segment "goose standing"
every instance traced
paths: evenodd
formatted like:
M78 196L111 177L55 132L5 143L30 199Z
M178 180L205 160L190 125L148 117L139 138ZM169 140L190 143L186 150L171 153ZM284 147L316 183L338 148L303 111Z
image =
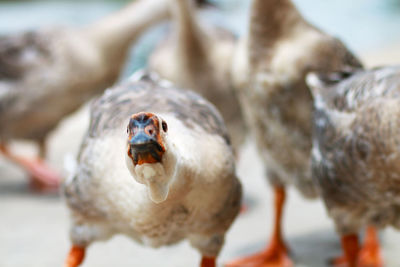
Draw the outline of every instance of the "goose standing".
M46 136L58 123L65 116L73 112L95 95L100 93L117 80L126 60L131 44L141 33L152 25L165 19L169 16L166 0L139 0L129 5L124 9L88 26L76 29L64 27L55 27L9 36L0 37L0 150L4 156L24 167L36 183L45 186L54 186L58 184L58 175L40 159L27 159L15 155L7 148L6 143L12 139L28 139L40 143L40 156L44 157Z
M174 21L174 26L172 31L151 56L149 62L150 69L156 71L163 77L174 82L178 85L185 88L191 88L213 103L221 113L227 125L228 131L231 137L234 148L238 148L243 143L246 133L244 121L238 100L233 89L232 80L230 74L232 58L235 45L236 39L232 33L224 29L206 24L202 24L196 15L195 8L193 0L169 0L171 9L171 13ZM203 5L208 1L201 1Z
M250 28L247 38L243 38L239 44L234 59L232 74L245 117L255 138L259 153L265 164L267 177L274 189L275 201L274 227L270 243L262 252L252 256L231 262L227 266L291 266L292 262L288 254L288 249L283 239L281 226L283 207L285 200L285 187L290 184L295 185L305 197L312 198L318 196L311 178L310 159L312 143L312 98L305 81L305 75L311 70L327 71L362 68L361 64L346 48L339 40L328 35L308 23L301 15L290 0L253 0L251 8Z
M77 267L83 260L85 249L94 241L105 240L118 233L126 235L139 242L155 247L173 244L185 238L202 254L201 267L214 267L216 258L224 242L225 233L240 210L241 186L235 174L234 157L222 119L214 107L196 94L167 85L150 74L145 74L137 81L127 82L109 90L92 105L90 127L81 147L76 174L66 181L64 192L72 215L72 226L70 234L73 246L67 259L66 267Z
M400 227L399 209L400 205L400 65L353 73L322 75L311 74L306 78L313 92L315 106L312 159L312 167L313 177L320 190L329 214L333 218L337 230L342 236L342 247L344 255L337 265L345 263L349 266L383 266L378 253L366 253L364 248L360 251L358 243L358 232L363 228L371 225L381 228L387 226Z

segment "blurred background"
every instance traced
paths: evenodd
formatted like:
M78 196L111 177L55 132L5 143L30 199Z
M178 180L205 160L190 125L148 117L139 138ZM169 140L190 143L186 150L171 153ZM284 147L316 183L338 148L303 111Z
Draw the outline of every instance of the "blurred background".
M0 267L33 266L61 266L69 247L68 232L68 212L57 194L42 195L31 192L28 188L25 175L20 169L0 158ZM295 4L308 20L325 31L338 37L370 67L379 65L400 63L400 0L326 0L322 1L308 0L294 0ZM229 233L225 247L219 259L220 263L246 253L257 250L265 246L271 225L270 213L272 208L269 189L263 177L263 167L257 156L253 142L250 139L242 149L238 172L244 184L249 210L237 220ZM17 1L0 1L0 36L17 32L56 24L73 25L83 25L94 21L122 7L130 1L122 0L97 1L90 0ZM298 266L326 266L326 259L339 253L340 247L331 222L327 217L321 203L304 201L295 191L291 189L286 214L285 226ZM200 256L185 242L174 247L155 250L139 246L124 237L117 237L109 242L95 244L90 249L84 266L197 266ZM87 108L83 108L75 114L63 121L48 141L50 162L62 170L66 151L73 157L88 121ZM214 0L220 8L203 11L201 16L233 31L239 36L245 34L247 28L249 0ZM121 78L146 65L147 57L167 29L168 25L160 25L146 34L131 49L130 58ZM400 260L397 254L400 249L400 234L390 229L384 231L381 237L388 266L400 266ZM36 148L28 144L18 142L13 145L28 154ZM67 142L60 144L55 137L64 136Z
M400 43L400 0L353 0L349 2L345 0L327 0L323 1L303 0L294 0L298 8L308 20L325 31L338 37L360 57L372 53L387 52L387 49ZM108 14L119 9L131 1L124 0L111 0L107 1L93 0L56 0L8 1L0 0L0 34L12 33L23 30L34 29L54 24L60 25L83 25L95 21ZM230 29L240 36L246 32L247 22L247 13L250 1L242 0L212 0L219 4L220 10L208 10L202 14L206 18ZM124 73L128 75L145 64L147 56L154 46L162 37L161 32L166 28L161 26L145 35L132 49L131 57ZM370 64L376 63L367 57L365 60ZM392 63L396 63L394 57Z

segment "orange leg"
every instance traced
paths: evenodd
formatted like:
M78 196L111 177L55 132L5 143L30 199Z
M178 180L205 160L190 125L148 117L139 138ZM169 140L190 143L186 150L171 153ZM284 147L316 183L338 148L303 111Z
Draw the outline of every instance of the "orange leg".
M340 257L333 260L333 266L340 267L356 267L357 265L357 261L359 250L358 235L356 234L348 234L350 235L346 235L342 236L341 240L342 248L344 254L345 255Z
M0 144L0 152L7 158L13 162L23 167L30 175L32 180L32 184L35 188L43 190L53 189L57 189L60 182L60 178L59 174L52 169L46 165L44 161L40 159L28 159L12 154L4 145Z
M363 247L360 250L358 243L358 239L357 235L348 235L342 237L342 246L345 256L342 256L333 260L333 265L339 267L345 266L356 267L383 267L383 262L380 251L379 241L376 229L371 226L367 228Z
M254 255L253 255L227 263L225 266L230 267L244 267L248 266L255 267L265 267L274 266L285 267L294 266L288 255L288 250L284 241L282 237L282 231L281 227L283 208L286 196L284 187L275 187L275 217L274 228L272 238L269 245L266 249Z
M72 246L65 263L64 267L76 267L80 265L83 261L85 256L85 248L77 246Z
M372 267L382 267L383 265L383 261L381 256L380 249L379 240L377 231L375 227L369 226L368 228L367 226L365 238L363 246L360 251L358 260L359 266Z
M216 267L216 258L214 257L207 257L203 256L201 262L201 267Z

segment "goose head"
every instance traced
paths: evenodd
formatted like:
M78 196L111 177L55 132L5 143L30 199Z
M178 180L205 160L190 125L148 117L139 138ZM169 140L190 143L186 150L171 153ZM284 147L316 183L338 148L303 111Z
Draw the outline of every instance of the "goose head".
M176 167L176 158L173 153L168 141L168 125L162 118L152 113L145 112L142 112L131 115L127 128L128 135L127 142L126 162L129 170L136 181L147 186L150 199L156 203L161 203L167 199L171 182L174 176Z

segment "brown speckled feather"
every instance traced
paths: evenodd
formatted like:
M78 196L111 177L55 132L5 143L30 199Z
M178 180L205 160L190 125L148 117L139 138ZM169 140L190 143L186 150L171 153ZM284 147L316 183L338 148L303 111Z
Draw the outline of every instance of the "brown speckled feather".
M226 232L240 210L241 186L235 174L234 157L221 116L211 104L194 93L174 87L170 82L160 79L151 73L143 72L136 74L129 80L108 90L92 105L90 127L81 147L75 172L64 182L64 193L72 214L71 240L74 245L88 246L94 241L107 239L116 234L123 234L149 246L158 247L175 243L183 239L188 239L192 246L198 249L203 256L216 257L223 245ZM161 160L156 163L135 164L129 154L131 136L125 131L132 115L142 111L155 116L168 126L159 131L159 139L164 149Z
M129 81L122 84L107 91L103 96L93 103L91 115L91 123L89 133L89 137L98 137L103 134L107 134L107 129L114 129L133 114L139 112L151 110L154 113L168 113L173 114L183 122L187 127L192 128L196 126L202 128L205 132L222 136L229 145L229 138L222 118L217 111L214 106L196 94L187 90L174 88L169 82L164 82L165 86L160 86L159 79L155 73L145 73L138 82L134 81Z
M171 12L173 15L173 28L164 41L162 41L152 54L149 61L149 68L157 72L162 77L172 81L176 84L181 87L190 89L198 93L216 106L224 119L232 141L234 148L238 148L242 144L247 133L240 106L239 101L233 87L230 70L232 57L235 45L237 40L233 34L226 29L208 23L199 19L192 4L193 0L185 0L181 1L169 0Z
M47 44L49 36L44 35L40 32L28 32L11 36L0 36L0 79L9 80L19 79L24 76L24 72L29 70L34 65L43 64L43 61L47 61L51 59L50 54L49 47Z
M400 207L400 67L396 66L366 71L359 71L347 79L331 81L324 75L318 80L314 75L314 82L310 82L313 88L316 110L314 118L314 141L312 157L313 177L318 185L329 212L335 221L338 231L343 234L357 232L360 228L371 224L380 227L388 225L400 227L400 219L399 215ZM336 79L341 75L333 74Z
M57 126L61 119L76 110L84 103L110 86L118 79L120 72L124 65L131 43L144 31L149 27L166 18L168 14L168 8L166 0L145 0L133 2L125 8L89 25L78 28L57 26L39 29L29 32L13 34L0 37L0 136L1 142L6 142L10 139L30 139L34 141L43 141L48 133Z
M74 98L61 91L66 87L71 95L75 84L75 79L70 79L70 84L65 87L63 75L67 75L67 70L68 65L66 59L69 51L65 51L65 37L69 33L63 28L47 29L0 37L0 139L19 138L26 138L41 141L45 136L57 123L62 114L69 113L80 105L80 101L74 102ZM64 97L58 104L58 109L53 105L58 97L64 93ZM60 84L56 89L50 90L56 83Z
M356 69L361 68L361 64L339 40L324 33L304 20L290 0L254 0L252 6L252 14L250 24L250 32L247 40L242 41L242 45L237 54L236 63L233 75L239 91L244 112L256 138L257 145L266 165L269 179L273 185L295 184L305 196L312 197L316 196L311 177L310 166L310 158L312 143L312 110L313 104L311 95L305 81L306 74L311 71L327 72L344 69Z

